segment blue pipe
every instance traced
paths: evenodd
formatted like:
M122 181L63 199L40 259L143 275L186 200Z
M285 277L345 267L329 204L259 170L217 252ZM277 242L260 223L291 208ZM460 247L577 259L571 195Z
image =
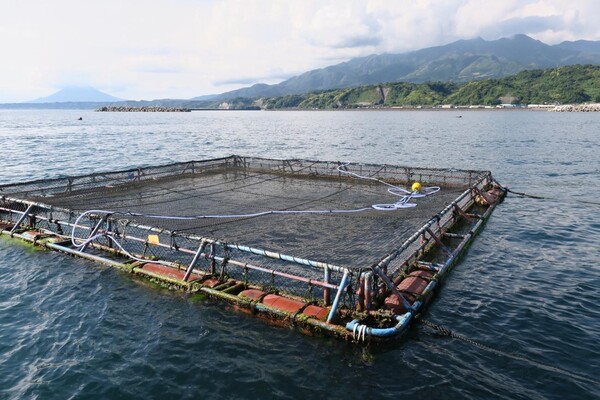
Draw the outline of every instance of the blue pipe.
M431 280L421 294L421 297L425 297L429 295L435 288L437 284L437 282L434 278L434 280Z
M418 300L414 302L411 308L414 312L418 312L419 308L423 305L423 302L419 300Z
M348 277L349 273L347 269L343 275L340 285L335 297L334 301L327 319L327 322L330 323L335 315L336 312L339 304L342 293L345 289L348 283Z
M366 333L370 336L381 338L387 338L395 336L399 334L406 329L413 315L410 311L402 315L397 315L393 317L399 322L395 326L388 328L376 328L366 327ZM346 329L354 332L356 327L357 331L360 332L361 327L366 326L361 324L360 324L358 319L356 319L346 324Z
M18 228L19 228L21 223L26 219L34 205L33 204L29 204L28 208L26 210L21 216L18 220L14 225L10 231L11 236Z

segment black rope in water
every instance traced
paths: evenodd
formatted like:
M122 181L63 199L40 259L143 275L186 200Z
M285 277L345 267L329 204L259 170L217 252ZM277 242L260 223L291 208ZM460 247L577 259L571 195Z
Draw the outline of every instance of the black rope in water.
M595 205L600 206L600 202L596 202L583 200L577 200L577 202L585 204Z
M550 197L546 197L534 195L529 194L521 192L514 191L506 187L501 187L509 193L522 197L534 199L545 200L559 200L556 198ZM572 201L579 203L594 205L600 206L600 202L589 201L585 200L573 199Z
M600 381L590 377L562 369L558 367L533 360L523 355L508 352L498 349L456 333L448 328L424 319L419 319L420 322L442 335L454 338L499 355L521 361L524 361L539 368L561 374L577 380L600 385Z
M517 192L505 187L504 189L508 192L510 193L524 197L535 199L546 199L548 198L540 196L532 195L520 192Z

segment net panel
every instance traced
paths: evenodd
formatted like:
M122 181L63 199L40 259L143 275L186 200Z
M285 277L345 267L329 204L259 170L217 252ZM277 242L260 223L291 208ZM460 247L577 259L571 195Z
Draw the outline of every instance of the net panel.
M449 204L453 202L463 206L471 200L469 188L491 178L490 172L418 168L365 164L343 165L339 163L301 160L275 160L234 156L226 158L22 183L0 186L0 219L15 223L31 207L27 225L48 230L65 236L86 239L96 227L118 239L116 244L106 234L94 239L95 244L115 249L119 246L134 257L168 261L186 270L199 248L204 250L194 266L195 270L224 280L229 277L261 287L265 290L291 294L309 300L326 298L322 282L329 282L331 292L336 291L347 268L350 285L340 302L354 309L358 274L391 253L395 256L386 268L391 277L397 276L410 258L415 256L431 237L422 230L426 223L436 232L454 217ZM419 181L425 186L440 186L441 190L433 195L415 200L417 207L390 211L379 211L371 208L372 204L391 203L399 199L387 192L388 186L372 178L408 188L413 181ZM240 215L273 211L311 211L338 210L332 213ZM289 259L281 255L269 256L261 249L301 258ZM220 242L206 247L205 238ZM225 218L208 218L216 215L238 215ZM366 177L362 180L340 170ZM114 213L107 218L106 210ZM365 209L359 212L342 211ZM325 266L316 262L332 264Z
M232 157L206 162L196 162L63 179L18 186L17 193L29 199L79 212L95 209L179 217L245 214L275 210L350 210L395 200L381 183L346 176L338 171L339 164L293 160L287 161ZM365 165L350 166L355 173L400 184L418 180L426 184L441 184L445 188L438 194L419 200L417 208L386 212L373 210L357 213L301 214L270 215L228 218L202 218L190 220L160 219L140 216L128 218L135 223L158 227L167 230L217 238L224 241L240 243L346 266L365 266L404 240L428 218L457 196L477 176L477 172Z
M359 164L344 166L349 172L407 187L415 180L425 185L438 185L443 188L434 195L414 200L417 207L390 211L380 211L369 208L374 204L392 203L399 198L388 193L385 185L379 182L353 177L339 171L340 163L299 160L276 160L235 157L195 162L38 182L1 188L27 199L70 210L75 214L94 209L144 215L124 215L128 223L149 226L180 234L214 238L224 242L237 243L356 269L368 267L405 241L430 218L436 214L482 176L482 172ZM322 214L276 214L253 216L248 214L275 211L336 211ZM193 219L175 219L166 217L197 217ZM363 208L369 209L361 212L345 212ZM155 218L148 215L165 217Z

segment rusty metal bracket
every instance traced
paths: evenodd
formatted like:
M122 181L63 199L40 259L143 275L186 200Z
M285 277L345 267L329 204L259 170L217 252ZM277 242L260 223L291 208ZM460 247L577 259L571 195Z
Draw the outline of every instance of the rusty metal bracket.
M102 224L106 222L107 219L109 214L105 214L100 220L90 233L87 239L86 238L86 242L80 250L83 253L91 242L89 239L95 236L99 230Z
M470 223L474 223L474 219L470 216L466 214L464 210L463 210L455 203L454 202L453 206L455 213L459 214L461 216Z
M32 207L33 209L33 204L30 204L26 210L15 224L13 227L10 232L11 235L11 237L14 232L27 217L31 211Z
M429 234L440 247L441 249L449 255L453 252L442 242L441 238L436 235L430 228L426 228L425 231Z
M187 282L197 261L201 254L204 250L207 244L207 241L203 240L202 240L199 247L186 271L186 272L183 279L186 283Z
M402 303L406 310L410 310L412 307L410 303L407 300L399 291L393 283L383 272L379 266L373 266L373 272L381 278L388 288L399 300Z

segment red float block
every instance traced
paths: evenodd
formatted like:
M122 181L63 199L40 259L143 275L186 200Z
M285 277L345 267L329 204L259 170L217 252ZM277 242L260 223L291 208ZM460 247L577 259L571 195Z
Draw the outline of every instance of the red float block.
M143 270L151 272L168 278L175 279L183 281L185 275L185 271L176 269L165 265L154 263L147 263L142 266ZM197 274L192 274L188 280L188 282L194 281L200 278Z
M431 272L420 270L415 270L409 274L409 276L423 278L427 280L429 280L433 278L433 274Z
M263 304L285 311L292 313L296 312L302 309L305 303L301 301L291 299L277 295L271 294L265 296L262 302Z
M419 295L424 291L429 282L424 279L418 277L410 276L400 282L397 288L400 292L407 292L411 294Z
M309 305L301 312L305 315L309 317L315 318L319 320L325 320L329 313L329 309L321 307L314 305Z
M255 289L248 289L239 293L239 296L242 297L251 298L249 299L255 300L260 299L263 295L264 297L265 292Z

